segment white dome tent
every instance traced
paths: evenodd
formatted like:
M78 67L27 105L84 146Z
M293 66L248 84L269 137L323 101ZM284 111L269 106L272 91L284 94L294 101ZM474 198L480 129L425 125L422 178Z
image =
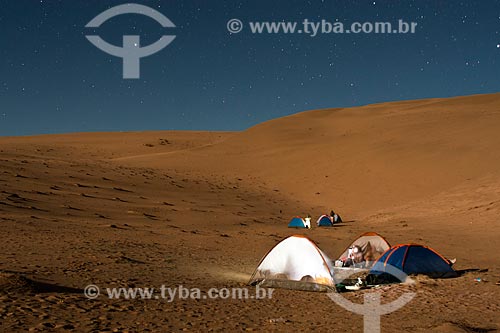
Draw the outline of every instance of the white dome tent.
M285 239L272 248L268 253L261 261L251 278L249 284L267 287L279 287L283 288L316 291L328 291L335 290L335 284L332 274L333 270L330 261L324 253L319 249L315 243L306 237L301 235L295 235Z

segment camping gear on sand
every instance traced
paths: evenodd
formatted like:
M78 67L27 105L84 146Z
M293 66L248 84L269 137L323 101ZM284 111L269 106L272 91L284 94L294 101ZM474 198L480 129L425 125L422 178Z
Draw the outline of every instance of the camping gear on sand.
M402 244L390 247L386 239L374 232L368 232L359 236L340 256L334 263L327 256L313 241L302 235L291 236L281 241L270 250L262 259L250 279L249 284L263 287L278 288L312 291L327 291L358 290L385 283L404 282L407 275L416 274L424 274L434 278L445 278L458 276L457 272L451 267L454 262L445 258L434 250L426 246L415 244Z

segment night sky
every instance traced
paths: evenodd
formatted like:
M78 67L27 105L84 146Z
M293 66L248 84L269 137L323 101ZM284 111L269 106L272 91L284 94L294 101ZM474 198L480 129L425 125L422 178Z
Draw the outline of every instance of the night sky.
M0 0L0 135L23 135L70 132L150 130L242 130L263 121L311 109L362 105L376 102L499 92L500 85L500 1L487 0L467 1L358 1L350 0L328 1L284 1L187 0L135 1L156 9L175 23L176 28L164 28L151 18L133 14L117 16L97 28L84 28L88 22L106 9L132 1L77 0ZM343 23L385 21L397 24L398 19L418 23L416 34L320 34L314 37L303 34L252 34L248 25L250 21L301 21L305 19ZM141 79L122 79L122 59L107 54L92 45L86 38L88 34L98 35L111 44L122 46L122 35L140 35L142 46L153 43L165 34L177 36L174 41L158 53L141 60ZM243 32L230 34L225 24L235 17L244 23Z

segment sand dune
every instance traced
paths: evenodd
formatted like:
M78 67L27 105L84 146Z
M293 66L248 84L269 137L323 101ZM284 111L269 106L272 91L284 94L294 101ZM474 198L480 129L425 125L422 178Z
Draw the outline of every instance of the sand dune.
M500 160L498 127L500 123L500 94L379 104L355 108L311 111L263 123L218 144L177 153L171 156L152 155L126 159L130 165L163 168L179 167L199 171L258 177L270 187L274 187L299 201L328 208L333 205L358 217L360 211L384 208L441 192L458 184L478 178L490 173L497 174L500 169Z
M416 286L387 286L382 291L385 302L393 299L409 288L419 294L411 303L399 311L383 317L381 330L391 332L485 332L499 330L500 263L498 242L500 203L500 94L388 103L345 109L314 110L263 123L240 133L214 132L168 132L90 133L0 138L0 234L3 244L0 254L0 332L59 330L78 331L299 331L304 330L361 332L362 318L336 306L323 294L277 290L271 300L177 300L171 303L161 300L88 300L80 293L86 285L130 287L188 286L202 289L243 286L263 255L281 239L298 231L286 229L287 219L296 214L317 216L335 207L347 222L335 228L305 231L327 254L336 255L359 233L371 230L386 236L390 243L417 242L436 248L448 257L456 257L458 270L478 269L452 280L417 279ZM345 296L360 303L362 292Z

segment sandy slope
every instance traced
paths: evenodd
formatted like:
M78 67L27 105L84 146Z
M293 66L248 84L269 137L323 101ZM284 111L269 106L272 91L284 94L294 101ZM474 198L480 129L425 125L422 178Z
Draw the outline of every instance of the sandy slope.
M48 330L105 331L233 331L237 330L276 331L362 331L362 319L333 304L324 294L277 290L271 300L177 300L172 303L161 300L86 300L81 291L87 285L152 287L181 285L202 288L243 286L263 254L278 241L294 232L285 227L289 216L309 213L315 216L336 207L348 222L333 229L316 229L306 232L327 253L335 256L359 233L371 230L383 233L392 244L412 241L430 245L450 257L458 258L457 269L481 268L489 271L472 272L451 280L417 279L416 286L384 288L384 301L391 300L409 288L418 294L408 306L383 318L382 331L484 332L499 329L500 264L499 253L500 173L500 94L490 95L390 103L355 108L311 111L267 122L240 133L172 132L94 133L0 139L0 237L4 243L0 251L0 331ZM363 292L346 296L361 302Z
M356 215L362 210L383 208L439 192L467 180L498 172L500 160L498 127L500 123L500 94L467 97L445 100L440 99L382 104L349 109L339 109L311 111L267 122L236 135L220 144L177 154L175 158L156 156L140 156L127 160L132 165L144 165L158 167L181 166L196 170L257 176L265 182L310 205L320 205L327 208L333 205Z

